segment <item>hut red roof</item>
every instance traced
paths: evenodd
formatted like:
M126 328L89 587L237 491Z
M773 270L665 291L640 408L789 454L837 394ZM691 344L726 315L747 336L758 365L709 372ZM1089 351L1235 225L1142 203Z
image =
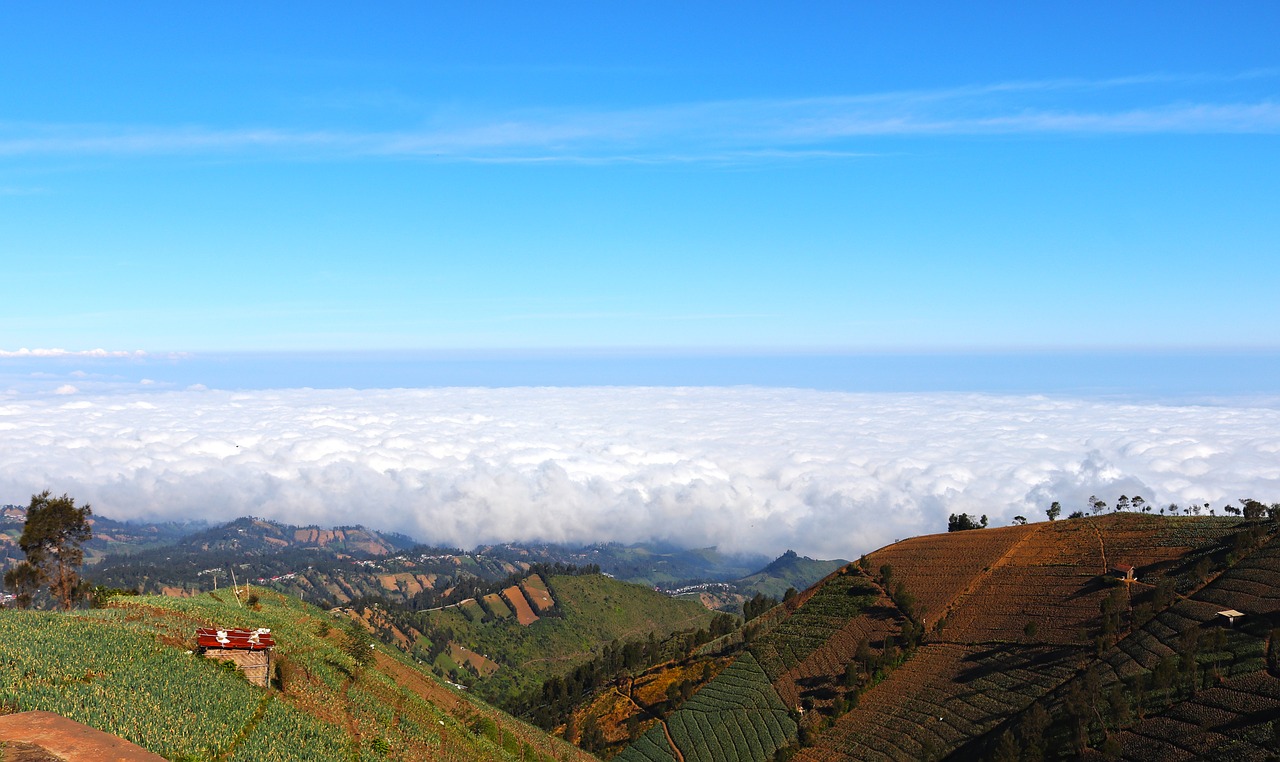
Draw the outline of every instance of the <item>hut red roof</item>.
M255 630L250 630L238 628L220 629L216 628L200 628L196 630L197 640L197 645L202 648L213 648L255 650L264 650L275 647L274 638L269 629L262 628Z

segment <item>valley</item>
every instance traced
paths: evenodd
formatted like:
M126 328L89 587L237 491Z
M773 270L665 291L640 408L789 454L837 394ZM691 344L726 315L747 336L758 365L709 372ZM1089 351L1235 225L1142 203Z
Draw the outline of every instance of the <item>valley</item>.
M852 561L814 561L789 552L749 574L719 553L639 546L483 546L470 551L429 546L359 527L294 527L251 518L189 531L113 524L84 574L104 591L95 608L67 613L0 611L0 644L9 672L0 704L10 711L45 709L111 732L174 759L294 758L277 750L302 744L317 758L464 759L568 759L584 753L623 760L1042 760L1092 758L1159 760L1226 754L1232 759L1270 759L1280 721L1280 534L1274 511L1242 518L1117 513L928 535L901 541ZM186 655L196 626L267 626L281 644L271 685L265 694ZM170 685L158 675L175 670L184 686L233 684L252 710L205 707L209 727L186 738L171 735L162 705L195 707L199 694L144 689L135 703L150 719L107 708L127 686ZM369 666L349 662L343 644L360 636L378 644ZM603 571L641 571L640 556L659 564L639 585ZM50 627L59 633L47 658L27 649ZM667 589L647 584L663 574Z

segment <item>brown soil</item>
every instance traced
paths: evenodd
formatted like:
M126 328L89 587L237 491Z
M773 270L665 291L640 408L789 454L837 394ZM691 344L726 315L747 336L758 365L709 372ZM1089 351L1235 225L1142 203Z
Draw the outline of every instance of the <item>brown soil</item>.
M164 762L164 758L118 737L68 719L52 712L34 711L0 716L0 740L6 741L5 760L10 759L8 746L17 743L43 749L54 756L35 756L15 757L27 761L54 759L69 762ZM25 754L35 749L17 749Z
M544 581L537 575L533 575L521 582L521 586L534 606L540 613L549 610L556 605Z
M486 677L499 670L499 665L493 661L456 643L450 642L450 657L456 663L461 664L465 662L471 664L481 675Z
M539 618L533 611L519 587L512 586L503 590L502 593L511 606L516 615L518 623L522 626L527 626L539 620Z
M36 745L19 742L0 742L0 762L64 762L61 758Z

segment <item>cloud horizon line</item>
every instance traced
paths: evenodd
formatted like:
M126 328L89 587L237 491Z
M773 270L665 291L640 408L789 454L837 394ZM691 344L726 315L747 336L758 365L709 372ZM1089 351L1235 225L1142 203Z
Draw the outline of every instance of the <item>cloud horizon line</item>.
M204 516L219 521L252 514L299 525L360 523L466 548L482 542L537 539L556 542L659 540L775 554L788 547L815 557L853 557L902 537L943 531L948 513L988 514L996 525L1039 514L1054 500L1073 510L1091 496L1143 495L1152 505L1232 502L1245 495L1272 501L1280 492L1274 455L1280 447L1280 408L1239 405L1217 407L1061 399L1009 394L855 393L753 388L596 388L202 391L12 399L0 407L0 493L19 497L48 488L73 494L118 519Z

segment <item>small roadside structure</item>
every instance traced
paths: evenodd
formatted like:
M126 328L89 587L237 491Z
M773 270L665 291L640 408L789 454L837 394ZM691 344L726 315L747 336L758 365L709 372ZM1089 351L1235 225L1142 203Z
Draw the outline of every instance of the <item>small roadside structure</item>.
M270 629L262 628L252 630L237 628L200 628L196 630L197 642L197 652L204 657L216 660L233 662L251 683L263 687L269 687L271 672L271 651L276 645Z
M1228 626L1234 626L1237 620L1242 618L1246 615L1238 610L1229 609L1228 610L1218 611L1216 615L1219 621L1225 621Z
M1121 563L1117 563L1112 567L1111 571L1113 575L1125 582L1132 582L1136 580L1136 569L1131 565Z

